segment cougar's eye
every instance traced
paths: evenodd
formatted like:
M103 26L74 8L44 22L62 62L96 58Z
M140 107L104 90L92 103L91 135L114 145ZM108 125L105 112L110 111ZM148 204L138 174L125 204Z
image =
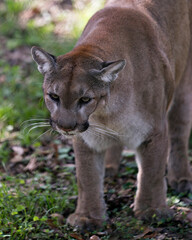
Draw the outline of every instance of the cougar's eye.
M59 102L59 96L53 93L49 93L49 97L54 101Z
M82 97L80 100L81 105L82 104L85 104L91 101L91 98L87 97Z

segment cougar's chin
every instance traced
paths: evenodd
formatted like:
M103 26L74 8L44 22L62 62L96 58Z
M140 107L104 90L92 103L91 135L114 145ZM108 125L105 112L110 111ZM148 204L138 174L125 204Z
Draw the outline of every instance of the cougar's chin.
M77 130L71 131L65 131L61 129L58 127L56 127L56 131L61 134L61 135L66 137L70 137L74 136L78 134L78 131Z

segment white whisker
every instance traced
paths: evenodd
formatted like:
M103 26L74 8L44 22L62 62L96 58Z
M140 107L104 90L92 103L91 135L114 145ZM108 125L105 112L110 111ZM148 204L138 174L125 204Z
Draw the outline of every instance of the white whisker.
M97 132L109 137L114 138L112 139L118 140L117 136L107 132L103 131L100 129L95 129L95 132Z
M51 135L52 134L54 136L58 134L55 130L52 129Z
M90 124L90 128L88 129L92 129L92 132L90 133L97 133L97 136L100 137L102 136L100 135L104 135L107 136L116 140L118 140L118 138L119 134L113 130L104 126L96 124Z
M100 138L101 136L102 135L97 132L91 129L87 129L87 132L92 134L95 135L95 136Z
M21 126L27 122L34 121L49 121L49 119L46 119L41 118L37 119L30 119L26 120L21 123Z
M95 129L97 129L99 131L109 134L113 135L117 135L117 133L112 132L98 127L95 127Z
M34 123L28 124L22 129L24 130L29 127L33 126L44 125L49 125L50 126L49 122L37 122L39 123Z
M37 128L47 127L51 126L47 124L48 125L41 125L35 126L30 129L29 130L27 134L27 135L33 130Z
M92 124L89 126L96 127L105 131L109 132L113 134L117 135L119 134L115 131L103 125L93 124Z
M52 129L49 129L43 133L34 140L33 143L38 139L50 131L50 133Z
M52 135L54 130L51 128L50 135Z
M89 129L89 132L100 138L103 136L101 135L106 135L106 134L96 130L97 129ZM90 130L91 130L91 131L90 132Z

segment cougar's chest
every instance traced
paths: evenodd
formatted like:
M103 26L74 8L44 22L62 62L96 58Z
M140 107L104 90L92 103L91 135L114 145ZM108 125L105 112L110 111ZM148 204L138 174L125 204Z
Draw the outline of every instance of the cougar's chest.
M81 134L81 136L85 142L90 148L95 150L99 152L103 151L110 147L111 146L116 144L120 142L120 138L116 135L114 136L110 136L103 133L100 133L94 130L89 130Z
M130 149L134 150L143 142L150 131L152 127L149 123L143 120L141 116L137 115L133 115L135 116L129 116L125 118L119 118L115 125L113 121L112 120L111 125L110 124L103 126L103 128L99 133L98 129L90 129L87 131L81 134L82 137L88 146L93 149L97 151L101 151L105 150L113 145L120 144L127 146ZM113 131L109 131L110 128ZM98 123L98 125L100 124L102 123ZM113 127L111 127L112 124Z

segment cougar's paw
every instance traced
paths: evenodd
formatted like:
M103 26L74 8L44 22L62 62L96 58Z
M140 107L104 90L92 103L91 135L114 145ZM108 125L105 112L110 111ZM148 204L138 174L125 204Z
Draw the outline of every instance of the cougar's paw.
M143 211L136 210L135 212L135 216L139 219L147 222L156 221L158 221L162 219L168 219L173 218L174 214L174 211L170 209L167 207L163 208L150 208Z
M180 193L184 192L185 193L192 193L192 182L191 180L183 179L179 181L173 181L168 184L172 187L170 188L174 189L176 192Z
M73 213L68 217L67 222L68 224L74 227L78 227L79 229L84 230L92 231L97 229L101 229L103 226L105 222L105 218L101 219L93 218L76 213Z

